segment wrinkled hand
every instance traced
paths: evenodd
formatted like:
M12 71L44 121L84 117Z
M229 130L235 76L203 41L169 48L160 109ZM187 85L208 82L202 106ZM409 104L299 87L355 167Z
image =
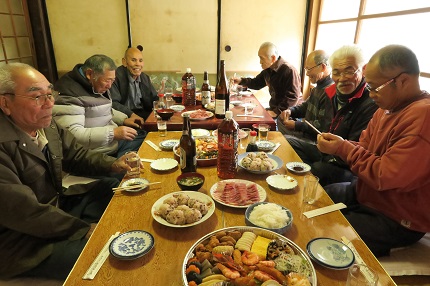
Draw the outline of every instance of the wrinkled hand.
M124 126L120 126L115 128L114 129L114 139L117 140L127 140L132 141L137 135L137 131L134 129L130 127Z
M131 153L127 153L129 154L125 154L119 158L115 161L113 163L111 167L111 171L115 173L126 173L126 172L131 170L131 167L127 164L126 159L128 157L134 155ZM142 171L144 167L144 166L142 162L140 162L140 167Z
M233 77L229 80L233 81L234 84L240 84L241 80L241 78Z
M329 133L323 133L317 136L317 148L322 152L328 154L335 154L338 149L344 140L342 137Z
M142 128L144 124L144 119L136 114L134 112L130 117L124 120L123 125L135 128Z
M92 223L90 224L90 228L89 230L85 236L86 239L89 239L97 225L96 223Z
M291 115L291 110L287 109L285 110L284 110L280 113L279 117L280 115L280 118L282 121L283 122L287 120L289 120L289 119Z
M288 130L295 130L295 121L291 119L290 120L291 112L289 109L285 109L287 110L282 111L279 116L281 121Z

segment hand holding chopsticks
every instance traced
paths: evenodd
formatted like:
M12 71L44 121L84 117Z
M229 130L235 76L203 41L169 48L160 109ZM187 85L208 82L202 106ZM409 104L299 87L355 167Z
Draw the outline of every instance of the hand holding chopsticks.
M303 119L305 123L311 127L317 134L321 134L321 130L320 132L318 129L305 119Z
M116 191L131 190L139 188L142 188L149 185L159 184L162 182L153 182L151 183L139 184L127 186L121 187L112 188L113 191Z

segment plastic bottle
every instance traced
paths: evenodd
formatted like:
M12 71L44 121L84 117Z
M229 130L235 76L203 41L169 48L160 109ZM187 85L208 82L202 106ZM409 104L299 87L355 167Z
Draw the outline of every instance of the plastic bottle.
M196 89L196 80L194 76L191 72L191 68L187 68L185 73L182 77L182 104L185 106L195 106L196 104L196 99L195 95Z
M205 105L210 103L211 102L210 85L209 86L208 72L206 71L204 71L204 80L201 89L201 96L202 106L205 107Z
M249 134L250 138L247 148L246 147L246 152L257 152L259 150L257 144L256 145L256 140L257 132L253 130L252 132L251 130Z
M232 111L226 111L225 118L221 123L218 128L218 146L217 169L217 174L219 178L226 179L230 179L235 177L237 172L237 168L238 156L237 152L238 148L238 126L237 122L233 119L233 115Z
M227 83L227 79L225 69L225 61L221 60L220 70L218 75L218 79L215 91L215 117L220 119L225 118L225 114L228 109L229 105L229 92Z
M195 141L191 132L191 125L189 117L189 114L183 114L183 122L182 135L180 139L179 145L180 157L180 167L182 173L191 172L196 172L197 166L196 149L196 145Z

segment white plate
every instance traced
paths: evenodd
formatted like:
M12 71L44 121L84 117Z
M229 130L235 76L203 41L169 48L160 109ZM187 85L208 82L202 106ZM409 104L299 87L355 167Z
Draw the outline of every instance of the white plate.
M183 191L179 192L170 193L162 197L155 202L152 207L151 212L153 218L158 222L166 226L177 228L183 228L193 226L201 223L208 219L214 212L215 208L215 202L207 195L199 192L191 191ZM188 195L191 198L197 199L204 202L208 205L208 211L200 220L196 222L191 224L179 225L172 224L168 222L160 216L156 214L159 208L163 203L165 199L172 197L175 194L179 194L179 193Z
M171 158L162 158L156 160L150 164L150 167L158 171L165 171L170 170L174 168L178 165L178 163L175 159Z
M166 150L173 150L173 147L179 143L179 140L175 139L170 139L172 140L165 140L159 143L159 147Z
M213 103L209 104L205 104L204 107L205 108L210 111L214 111L215 109L215 104Z
M206 120L213 117L214 115L214 113L210 111L205 111L206 116L197 118L193 118L192 119L191 114L198 112L197 110L193 110L195 111L190 111L184 112L183 111L182 116L184 116L184 114L189 114L190 116L190 120L195 121L199 121Z
M210 131L206 129L192 129L192 131L191 131L193 136L196 137L210 136Z
M217 194L215 194L217 187L220 182L217 182L211 187L210 192L211 195L214 200L223 205L235 208L246 208L254 203L256 203L257 201L252 202L248 204L240 205L235 205L224 202L221 198L219 198ZM222 182L227 182L246 183L247 185L252 184L256 184L259 195L259 200L258 202L262 202L266 200L266 196L267 196L265 189L259 185L253 182L247 180L235 179L231 179L227 180L220 181Z
M259 150L264 151L271 151L276 145L275 143L268 141L262 140L264 141L257 141L256 143L259 149Z
M255 227L243 226L234 226L236 227L231 227L219 229L209 233L204 236L196 241L191 247L185 256L181 267L182 279L183 285L188 285L188 283L185 271L187 267L189 259L195 256L195 251L197 247L201 244L207 244L212 236L216 236L222 232L226 233L238 231L242 233L247 232L253 232L255 235L260 236L267 238L271 240L279 240L286 243L287 245L291 247L294 252L294 254L300 257L302 262L300 268L303 269L303 267L307 268L309 273L308 279L310 284L303 283L303 285L308 285L317 286L317 275L313 264L309 257L304 250L303 250L296 244L294 242L283 235L264 229Z
M267 154L274 167L272 168L274 169L262 171L250 170L246 168L242 165L242 161L248 154L249 153L256 153L254 152L245 152L247 153L243 153L238 156L238 165L245 170L251 173L258 174L267 174L273 171L277 170L283 166L283 162L281 158L277 156L271 154Z
M232 104L234 106L238 106L242 104L242 101L231 101L230 104Z
M315 238L308 243L306 248L308 253L312 260L323 266L333 269L340 270L349 268L354 262L355 258L354 254L348 246L339 241L329 238Z
M247 137L248 135L249 134L245 131L241 129L239 129L238 135L239 139L242 139ZM217 137L217 129L213 131L212 134L213 136Z
M284 175L271 175L266 178L266 182L272 187L281 190L290 190L295 188L298 184L297 180L290 176Z
M109 250L112 255L117 258L126 260L130 260L139 258L147 253L153 248L154 244L154 240L153 236L149 233L145 231L137 230L133 230L121 234L112 241L109 246Z
M239 94L243 96L248 97L252 95L252 92L250 91L241 91Z
M301 162L289 162L286 164L286 168L290 171L294 173L301 174L309 172L311 169L311 168L308 164Z
M148 184L149 182L148 180L141 178L133 178L126 181L121 184L121 187L125 187L134 185L139 184ZM138 192L142 190L143 190L148 187L148 185L144 185L142 188L139 188L126 190L123 191L132 192Z
M180 112L185 109L185 106L181 105L171 105L173 106L169 107L177 112Z

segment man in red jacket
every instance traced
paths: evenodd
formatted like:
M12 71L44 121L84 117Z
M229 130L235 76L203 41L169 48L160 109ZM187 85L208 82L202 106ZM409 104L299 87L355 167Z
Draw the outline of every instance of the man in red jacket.
M378 50L371 58L365 70L370 96L379 107L367 127L362 133L358 142L349 141L330 133L322 133L318 138L318 147L321 152L337 155L344 160L358 177L357 181L351 183L335 184L326 187L326 191L335 202L344 202L349 207L342 212L363 240L377 257L389 254L390 249L409 245L421 239L430 229L430 214L427 209L430 198L430 128L427 127L430 120L430 95L420 89L418 60L413 52L405 46L391 45Z

